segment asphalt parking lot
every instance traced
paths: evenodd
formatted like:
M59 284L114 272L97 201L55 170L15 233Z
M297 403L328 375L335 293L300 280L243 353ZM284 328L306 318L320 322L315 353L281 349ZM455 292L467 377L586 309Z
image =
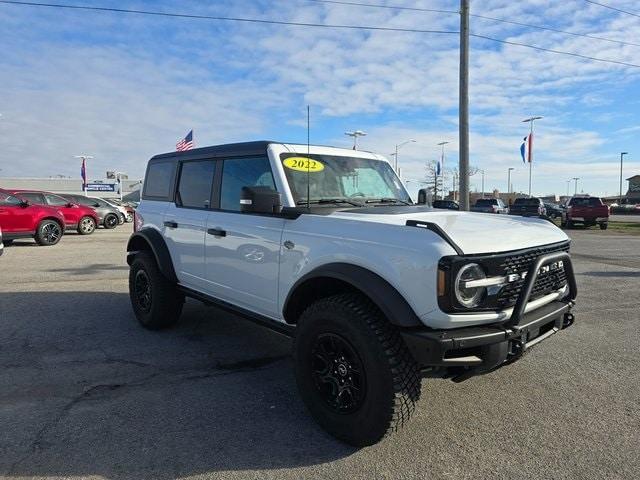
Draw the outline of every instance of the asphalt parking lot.
M55 248L36 247L32 241L16 242L0 259L0 474L4 478L177 478L367 478L472 478L637 479L640 471L640 356L638 352L640 320L640 236L613 235L596 229L571 231L580 296L574 326L542 343L515 364L457 385L447 380L424 379L420 406L409 428L373 447L358 450L339 443L319 429L307 414L294 385L288 339L226 313L189 301L177 329L151 333L138 326L130 309L124 248L130 225L111 231L100 230L88 238L69 233Z

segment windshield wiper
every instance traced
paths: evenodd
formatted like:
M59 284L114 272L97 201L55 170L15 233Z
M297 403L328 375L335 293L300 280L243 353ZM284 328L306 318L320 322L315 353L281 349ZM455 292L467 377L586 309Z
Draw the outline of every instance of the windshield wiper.
M395 198L389 197L382 197L384 198L372 199L366 200L366 203L399 203L405 205L412 205L409 202Z
M300 200L296 202L296 205L317 204L342 204L340 203L348 204L354 206L361 207L363 204L346 199L340 198L322 198L324 199L308 200L310 201L304 200Z

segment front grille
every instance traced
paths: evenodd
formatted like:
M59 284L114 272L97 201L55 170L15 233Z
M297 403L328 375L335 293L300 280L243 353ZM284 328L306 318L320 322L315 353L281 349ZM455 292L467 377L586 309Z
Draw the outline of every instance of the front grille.
M555 252L569 251L569 243L547 247L542 247L528 250L524 253L511 255L504 258L499 267L504 275L515 274L521 274L528 271L531 266L540 256ZM539 274L534 285L531 295L529 299L531 301L558 290L565 286L567 283L566 275L564 269L559 269L546 272ZM503 308L509 307L514 305L525 283L525 279L519 279L504 286L497 295L497 304Z

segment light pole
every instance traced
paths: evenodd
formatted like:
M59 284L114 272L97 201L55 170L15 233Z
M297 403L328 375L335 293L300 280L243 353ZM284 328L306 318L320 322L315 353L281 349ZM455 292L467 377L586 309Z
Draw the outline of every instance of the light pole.
M628 152L621 152L620 155L620 187L619 194L620 198L619 201L619 205L623 204L622 203L622 192L623 172L623 156L628 154Z
M482 178L482 197L484 200L485 196L485 171L483 170L481 170Z
M445 148L444 146L450 142L446 141L444 141L437 144L439 146L441 146L441 160L440 167L442 178L442 183L443 187L442 190L441 197L444 201L444 193L445 189L444 184L444 170L445 152ZM437 177L436 179L436 186L437 184Z
M398 169L398 150L403 146L409 143L413 143L417 142L413 139L410 139L406 141L395 145L394 164L395 165L394 169L399 176Z
M573 177L574 182L575 180L574 196L577 195L577 188L578 180L581 178L577 177Z
M529 173L529 192L528 194L531 198L531 182L532 172L533 150L533 125L535 120L538 120L544 118L541 116L535 116L526 119L521 122L524 123L530 123L530 133L528 139L528 151Z
M345 132L345 135L353 137L354 141L353 150L357 150L358 148L358 137L367 135L367 133L360 130L356 130L352 132Z
M507 190L510 195L511 192L511 171L515 169L514 167L509 167L508 170L508 181Z
M565 182L567 182L567 198L569 195L569 190L571 179L569 179Z
M84 175L83 182L83 191L86 197L87 194L86 185L88 177L86 167L86 160L95 158L93 156L85 155L75 155L74 158L77 158L82 159L82 174Z

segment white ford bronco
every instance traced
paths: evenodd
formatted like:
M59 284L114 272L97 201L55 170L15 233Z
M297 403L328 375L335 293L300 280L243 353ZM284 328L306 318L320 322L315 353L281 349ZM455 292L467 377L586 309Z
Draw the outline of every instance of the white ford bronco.
M571 311L577 292L566 234L547 220L432 209L412 202L396 173L382 156L362 151L262 141L208 147L158 155L149 160L133 233L127 245L131 302L136 316L143 326L154 329L173 325L179 318L186 296L226 309L293 337L295 373L300 394L313 417L328 432L351 445L371 445L408 422L420 394L420 382L424 372L458 381L489 371L518 359L527 349L573 323Z

